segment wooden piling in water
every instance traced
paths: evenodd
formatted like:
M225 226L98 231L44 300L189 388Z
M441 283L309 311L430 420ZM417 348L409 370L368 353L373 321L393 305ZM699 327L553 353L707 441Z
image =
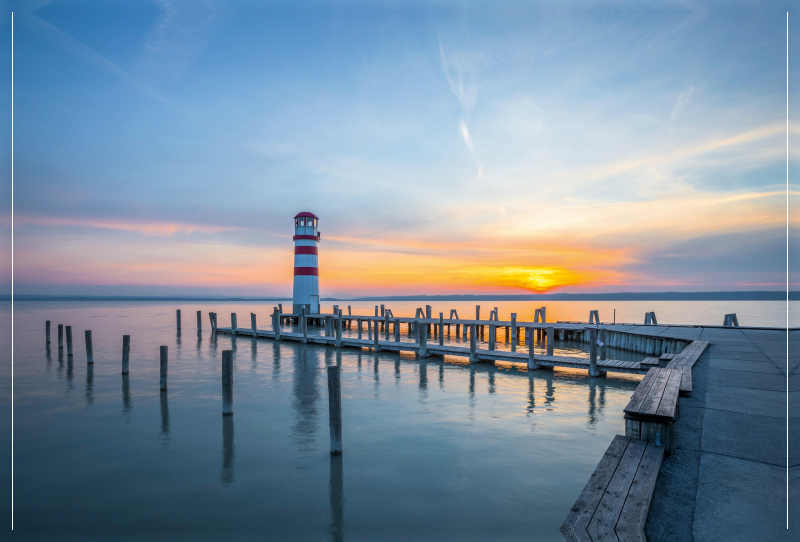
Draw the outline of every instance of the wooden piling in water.
M598 352L597 335L597 328L587 328L590 343L589 346L590 361L589 366L589 376L594 376L592 377L600 376L600 372L597 367L597 356Z
M338 314L336 318L336 346L341 349L342 346L342 315Z
M440 311L439 316L438 332L439 334L439 345L442 346L444 345L444 324L443 320L444 320L442 311L441 313Z
M232 336L236 336L237 332L237 317L236 313L231 313L231 322Z
M255 339L257 335L257 320L256 315L255 313L251 313L251 326L253 334L253 338Z
M51 324L50 320L46 320L46 343L49 345L51 341L50 334L50 328Z
M427 348L427 339L428 335L427 330L427 326L419 324L418 320L416 325L418 337L419 351L419 357L424 358L428 357Z
M555 333L555 328L552 326L547 326L547 356L553 356L554 349Z
M517 313L511 313L511 348L512 352L516 352L517 340L517 326L516 321Z
M394 323L394 338L395 342L399 343L400 341L400 320L395 318Z
M303 334L302 343L306 344L308 340L307 325L307 319L304 304L301 308L300 319L300 326Z
M93 352L92 337L91 330L85 330L85 344L87 360L87 364L93 364Z
M470 354L469 359L470 363L474 363L477 361L476 356L476 351L477 347L476 340L476 324L472 323L474 324L470 324L469 330L470 340Z
M233 415L233 354L232 350L223 350L222 355L222 416Z
M600 343L604 343L601 345L599 345L599 360L606 360L606 329L600 329L598 333L598 339Z
M176 317L177 329L180 330L181 328L181 310L179 309L177 310L176 311Z
M122 374L126 376L129 372L130 343L130 335L123 335L122 358Z
M168 346L160 346L160 390L167 390L168 361Z
M329 405L330 447L330 451L332 455L338 455L342 453L342 419L341 396L341 388L340 367L336 365L327 366Z
M360 341L362 338L362 320L361 318L357 318L357 337Z
M198 331L202 331L202 311L197 310L196 314L197 318L197 329Z
M489 341L488 350L496 350L496 324L489 324Z
M535 355L535 351L533 343L533 340L531 340L531 344L529 348L528 365L528 370L537 370L540 368L540 364L536 360Z
M373 323L374 325L373 334L373 338L374 352L378 352L380 350L379 345L379 333L378 322L376 319Z
M72 356L73 355L72 340L72 331L71 326L66 326L66 334L67 352L68 356Z
M57 331L58 339L58 347L59 349L63 349L63 324L58 324L58 333Z

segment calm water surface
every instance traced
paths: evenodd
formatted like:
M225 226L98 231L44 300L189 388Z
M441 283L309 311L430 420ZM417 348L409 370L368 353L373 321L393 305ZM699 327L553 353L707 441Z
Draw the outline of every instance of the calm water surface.
M238 313L240 324L249 326L249 312L256 312L264 328L273 304L69 302L15 303L14 412L15 533L22 539L107 539L110 533L136 538L171 538L181 532L193 539L217 539L223 534L281 540L562 540L557 529L614 435L624 432L622 410L641 377L621 375L592 380L583 372L556 369L529 374L517 365L471 366L460 360L432 358L421 364L414 356L249 339L210 336L207 311L218 311L221 325L228 325L230 312ZM326 365L342 365L344 454L340 459L329 456ZM234 349L234 416L221 417L220 352ZM2 455L10 464L8 350L4 348L2 388ZM73 359L57 349L56 332L58 323L72 326L75 346ZM169 390L159 392L158 346L169 345ZM122 334L131 334L130 376L120 375ZM93 331L95 364L87 366L84 345L84 329ZM10 474L4 469L2 506L10 507ZM581 318L563 313L548 303L548 320ZM557 342L556 349L576 355L583 345ZM10 328L10 303L0 311L2 330ZM176 307L183 310L184 330L178 335L174 324ZM52 346L45 348L44 321L52 321ZM412 309L396 303L390 305L398 316L414 314ZM203 332L196 333L195 310L203 310ZM461 318L475 316L452 303L433 312L458 308ZM515 303L521 319L529 318L522 303ZM372 313L374 303L352 307ZM499 302L482 305L486 315ZM2 515L3 529L10 523L9 513Z

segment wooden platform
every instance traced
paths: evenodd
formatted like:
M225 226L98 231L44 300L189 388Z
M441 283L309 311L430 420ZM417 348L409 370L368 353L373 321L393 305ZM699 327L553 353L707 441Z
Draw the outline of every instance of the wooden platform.
M612 541L616 542L645 541L644 529L655 484L664 455L664 448L645 441L617 435L612 442L561 526L561 531L568 542Z
M513 352L497 350L475 349L475 362L488 362L501 361L528 364L528 352ZM576 357L535 355L536 363L546 367L564 367L584 369L589 370L589 359ZM643 367L639 362L608 359L597 361L598 366L602 371L624 373L645 374L650 366ZM428 355L451 356L463 357L469 359L470 353L470 347L452 346L448 345L442 346L429 343L427 347ZM378 349L384 351L394 351L419 352L419 344L411 342L379 340ZM341 343L343 347L366 348L375 348L374 340L343 337ZM336 345L336 338L317 335L307 335L307 343L319 344ZM280 332L280 340L303 341L303 335L299 333ZM257 338L267 338L274 339L274 332L257 330ZM237 336L253 336L252 329L244 328L237 328ZM229 334L233 331L229 328L217 328L218 333Z

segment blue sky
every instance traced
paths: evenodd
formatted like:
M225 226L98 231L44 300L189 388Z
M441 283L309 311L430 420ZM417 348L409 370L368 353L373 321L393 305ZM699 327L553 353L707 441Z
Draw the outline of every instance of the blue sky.
M305 209L321 216L320 278L324 295L477 292L780 289L785 279L785 11L781 4L579 3L564 11L556 4L423 2L373 3L81 2L55 0L12 4L15 14L15 277L19 293L164 292L284 295L290 291L292 216ZM3 73L10 73L10 48L3 46ZM4 195L4 232L9 234L8 195ZM4 17L3 32L10 39L10 17Z

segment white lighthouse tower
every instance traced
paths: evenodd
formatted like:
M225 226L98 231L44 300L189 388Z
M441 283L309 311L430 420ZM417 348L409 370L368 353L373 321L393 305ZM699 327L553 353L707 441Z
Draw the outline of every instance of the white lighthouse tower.
M319 314L318 244L321 238L318 228L318 217L311 212L300 212L295 217L295 234L293 238L295 244L293 298L293 314L300 314L303 306L307 314Z

